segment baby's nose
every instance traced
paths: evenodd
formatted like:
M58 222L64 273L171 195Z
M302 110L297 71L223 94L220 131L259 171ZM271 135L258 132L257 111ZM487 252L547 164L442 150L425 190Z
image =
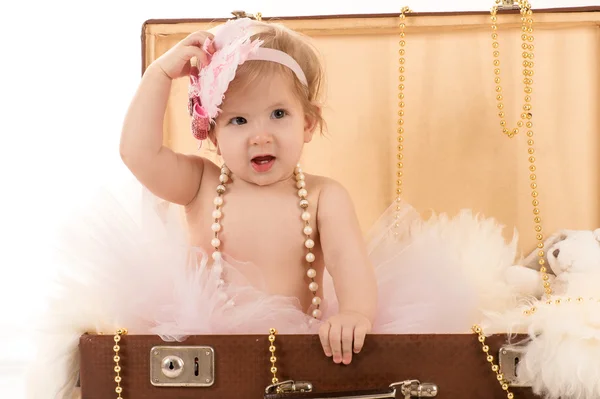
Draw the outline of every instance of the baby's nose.
M268 144L272 142L272 136L271 134L266 132L256 134L253 138L252 136L251 143L253 145L261 145Z

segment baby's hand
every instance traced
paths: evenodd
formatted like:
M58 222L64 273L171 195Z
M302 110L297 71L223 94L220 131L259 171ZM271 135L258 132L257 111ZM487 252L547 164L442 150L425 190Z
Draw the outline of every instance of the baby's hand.
M352 353L359 353L363 347L366 334L371 331L371 323L368 318L361 314L354 312L341 312L331 318L321 326L319 333L320 339L326 356L331 357L332 355L335 363L343 362L346 365L350 363L352 358Z
M212 43L208 45L206 51L202 48L206 41L214 37L211 33L203 31L198 31L191 34L178 43L164 54L157 59L154 63L161 68L165 75L172 79L190 75L191 69L190 60L195 57L199 66L208 64L211 56L215 51L214 47Z

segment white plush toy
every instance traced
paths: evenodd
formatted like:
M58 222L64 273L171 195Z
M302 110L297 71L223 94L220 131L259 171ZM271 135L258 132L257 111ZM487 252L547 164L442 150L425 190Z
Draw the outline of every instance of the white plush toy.
M534 393L547 399L600 399L600 318L600 229L595 230L563 230L546 241L544 257L547 261L548 271L554 274L551 279L552 296L548 297L544 294L538 263L538 250L533 252L522 265L512 266L507 271L506 277L527 299L524 304L513 311L489 316L483 330L525 334L529 337L521 342L514 342L521 350L517 371L518 384L532 387Z
M547 239L544 245L544 258L548 267L549 279L554 295L575 296L600 296L600 287L590 283L600 278L600 228L595 230L562 230ZM508 283L516 288L521 295L540 298L544 293L538 261L539 257L537 248L524 260L522 265L515 265L508 268L506 272L506 278Z

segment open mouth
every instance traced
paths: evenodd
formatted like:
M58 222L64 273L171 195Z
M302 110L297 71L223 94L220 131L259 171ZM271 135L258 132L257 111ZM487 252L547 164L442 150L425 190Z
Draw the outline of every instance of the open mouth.
M260 172L265 172L271 169L276 159L277 158L271 155L260 155L262 156L257 156L251 159L251 164L255 171Z

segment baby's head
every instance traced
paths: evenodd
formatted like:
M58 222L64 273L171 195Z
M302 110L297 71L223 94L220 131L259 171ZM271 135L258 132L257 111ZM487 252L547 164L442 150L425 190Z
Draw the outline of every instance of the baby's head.
M229 86L223 106L227 106L227 100L243 94L249 86L267 82L274 77L280 78L285 84L285 90L291 92L301 104L306 115L314 120L317 126L321 132L324 123L321 113L321 104L324 79L323 67L317 50L306 36L278 24L254 21L252 26L254 33L250 40L260 40L264 43L259 47L278 50L288 55L298 64L306 79L306 85L302 83L291 69L279 63L260 60L261 61L250 60L237 67L236 76Z
M304 144L310 142L316 129L321 132L324 124L321 113L321 101L323 82L323 68L317 52L306 37L277 24L252 21L246 21L251 41L259 41L261 51L237 67L234 78L227 87L220 109L211 125L208 136L215 145L228 167L236 177L258 185L269 185L292 177L294 169L300 158ZM236 54L243 54L247 50L236 48ZM212 62L218 62L219 57L216 52ZM263 49L273 49L279 52L264 52ZM218 30L214 40L218 42Z

